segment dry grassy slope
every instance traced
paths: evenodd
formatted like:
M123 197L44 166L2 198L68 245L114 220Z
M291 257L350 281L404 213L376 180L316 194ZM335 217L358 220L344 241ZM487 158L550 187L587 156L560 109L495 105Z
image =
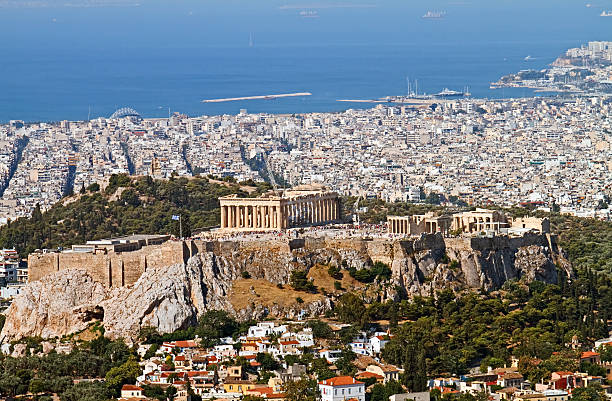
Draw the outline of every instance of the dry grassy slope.
M246 308L253 303L266 307L271 307L275 305L285 308L290 307L296 307L300 304L295 300L299 297L306 303L310 303L322 300L325 298L322 294L315 294L293 290L288 284L279 289L277 285L266 280L258 279L238 279L233 282L232 290L229 295L230 302L235 310L241 310Z
M318 288L318 293L314 294L295 290L288 284L284 285L280 289L277 285L266 280L258 279L238 279L233 282L232 289L229 298L231 303L235 310L241 310L253 303L266 307L271 307L275 305L283 307L298 307L296 299L301 298L305 303L309 303L322 300L326 297L322 294L333 294L337 296L349 291L365 291L367 286L352 278L346 270L342 271L344 277L340 280L336 280L329 275L327 266L317 264L308 271L308 278L314 281L314 285ZM340 281L342 289L338 291L334 285L334 281Z
M341 280L336 280L329 275L327 266L317 265L309 270L308 278L313 280L315 285L320 291L324 291L328 293L339 294L348 291L352 291L364 287L363 284L352 278L346 270L342 271L343 276ZM336 290L334 286L334 281L340 281L343 290Z

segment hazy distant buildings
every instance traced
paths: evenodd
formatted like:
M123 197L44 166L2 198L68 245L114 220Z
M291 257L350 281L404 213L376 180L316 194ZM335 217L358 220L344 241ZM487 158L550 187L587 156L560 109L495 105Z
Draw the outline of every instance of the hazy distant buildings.
M237 181L261 181L267 174L266 163L280 182L287 186L321 184L340 195L360 196L385 200L419 202L423 197L442 195L442 199L458 199L472 205L533 205L537 207L559 207L562 212L601 218L608 218L612 183L612 124L607 117L612 111L608 97L571 98L527 98L507 100L463 99L441 101L434 107L378 105L374 108L333 113L315 113L291 115L247 114L189 117L177 113L169 119L120 118L75 122L25 124L14 121L0 129L0 161L0 189L5 189L0 201L0 224L7 220L29 215L38 203L44 210L66 195L95 183L104 184L112 174L124 173L165 178L172 176L210 175L219 178L231 177ZM29 140L17 164L17 140L26 136ZM593 44L590 50L609 49L609 45Z

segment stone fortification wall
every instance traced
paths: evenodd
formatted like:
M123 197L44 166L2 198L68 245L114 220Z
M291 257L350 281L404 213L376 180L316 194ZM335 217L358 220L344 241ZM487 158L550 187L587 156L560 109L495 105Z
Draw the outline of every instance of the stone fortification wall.
M96 281L107 287L122 287L134 284L148 268L163 267L185 262L194 254L208 254L214 265L221 269L229 268L237 278L246 271L253 278L265 279L274 283L286 284L293 269L307 270L316 265L332 265L359 269L371 266L374 262L383 262L391 267L395 281L409 293L418 293L429 290L427 286L441 287L451 282L460 287L483 288L491 289L500 287L506 280L525 277L553 282L556 278L556 267L570 270L569 263L557 246L554 236L529 234L522 237L511 237L499 236L491 238L443 238L439 233L408 239L311 238L268 240L241 240L207 241L197 240L185 242L169 241L161 245L145 247L137 251L118 253L64 253L34 254L29 257L30 281L36 281L49 274L68 269L84 269Z
M133 284L148 268L168 266L185 262L196 251L191 245L177 241L169 241L163 244L147 246L133 252L112 252L82 253L76 252L32 254L28 258L29 281L37 281L48 275L62 270L77 269L83 270L90 274L92 278L108 287L119 287Z

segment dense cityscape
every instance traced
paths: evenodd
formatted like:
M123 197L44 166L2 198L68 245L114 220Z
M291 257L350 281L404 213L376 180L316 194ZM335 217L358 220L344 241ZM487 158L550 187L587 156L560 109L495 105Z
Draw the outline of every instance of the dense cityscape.
M73 122L26 124L16 121L1 127L2 148L1 169L4 184L0 204L0 221L30 215L36 203L46 210L63 196L95 183L102 185L112 174L126 173L164 178L172 176L211 175L219 177L232 177L238 181L262 181L266 173L266 161L279 181L287 185L322 183L344 195L378 198L388 201L419 201L423 193L436 193L474 205L493 204L511 206L527 203L550 208L555 205L565 212L581 216L608 218L610 189L610 145L612 124L608 118L612 106L608 97L570 98L531 98L500 101L473 99L443 100L426 107L380 105L370 109L351 109L341 113L320 113L301 115L255 115L244 113L237 115L192 117L176 114L169 119L144 119L134 116L112 119L99 118L88 122Z
M373 98L337 99L348 108L302 108L300 113L249 112L248 105L322 101L311 93L288 88L292 78L281 73L265 85L279 82L283 90L216 96L215 81L238 86L259 76L236 60L255 60L264 72L297 69L301 55L322 47L297 46L298 57L265 37L288 35L298 23L311 24L305 32L335 36L317 22L337 18L332 28L342 27L336 11L356 25L361 12L374 22L378 12L399 10L361 2L311 5L265 5L237 10L218 1L151 5L117 0L0 2L0 6L44 21L52 10L49 52L36 61L6 53L12 69L42 68L68 74L54 101L78 102L68 85L86 79L88 96L103 98L104 70L115 63L123 68L136 53L139 74L155 83L157 92L148 92L125 69L107 94L133 94L150 108L140 113L137 105L114 106L114 114L82 120L28 121L25 114L0 126L0 401L612 401L612 75L612 42L558 40L567 50L544 69L521 69L485 86L490 91L530 90L529 96L491 99L448 88L426 95L406 76L408 94ZM472 23L457 20L472 5L458 1L445 10L412 9L416 34L432 35L418 44L443 53L437 28L456 34ZM259 16L268 26L261 46L248 31L248 48L223 45L217 19L235 31L234 23L249 25ZM180 98L193 99L190 86L206 89L200 116L159 105L165 79ZM115 16L145 32L118 45L119 62L98 46L97 17L115 43L123 23ZM40 90L53 73L6 85L16 107L32 98L28 84ZM71 72L64 60L55 66L53 42L63 31L75 39ZM190 55L177 61L175 77L159 61L162 54ZM158 43L160 31L172 41L197 39L196 52L183 45ZM348 73L341 46L326 49L340 62L338 77ZM457 57L457 74L475 67L467 53ZM508 57L489 48L492 55L477 62L505 64ZM239 105L232 114L212 113L228 102ZM586 3L582 13L595 18L601 6ZM87 50L79 49L78 24L92 24L82 33ZM375 48L376 74L388 54ZM168 108L168 118L151 117L150 111ZM295 26L289 28L268 17L280 15ZM538 58L528 55L511 65L528 65ZM513 5L496 11L496 16L523 8ZM518 34L505 38L522 50ZM416 55L418 47L391 44ZM214 42L205 40L208 24L214 32ZM153 59L143 49L155 41ZM601 9L600 20L612 16L612 11ZM314 70L304 81L321 79ZM348 45L359 54L367 47ZM163 15L163 27L151 21ZM12 110L0 96L0 108Z

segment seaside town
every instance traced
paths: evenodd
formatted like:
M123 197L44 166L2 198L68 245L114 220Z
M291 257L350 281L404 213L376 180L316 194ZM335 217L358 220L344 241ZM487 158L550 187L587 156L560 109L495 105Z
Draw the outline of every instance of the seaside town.
M526 98L507 100L466 99L436 101L427 106L379 105L369 109L352 109L339 113L316 113L300 115L247 114L192 117L176 114L169 119L141 119L133 109L112 118L99 118L86 122L30 123L15 121L0 127L0 218L0 224L31 214L37 205L46 210L65 195L78 192L91 185L103 185L112 174L125 173L160 177L202 175L244 181L261 181L271 172L280 186L323 183L341 195L397 201L419 202L430 193L443 195L443 200L459 200L473 206L493 204L502 206L533 205L579 216L608 219L612 165L610 161L612 125L608 117L612 107L608 96L570 98Z
M491 89L511 87L533 89L537 92L582 94L595 95L612 93L612 42L602 41L593 41L578 48L568 49L565 54L558 58L548 67L540 70L530 69L521 70L520 72L504 76L496 82L491 83ZM528 54L523 61L530 62L535 59Z

